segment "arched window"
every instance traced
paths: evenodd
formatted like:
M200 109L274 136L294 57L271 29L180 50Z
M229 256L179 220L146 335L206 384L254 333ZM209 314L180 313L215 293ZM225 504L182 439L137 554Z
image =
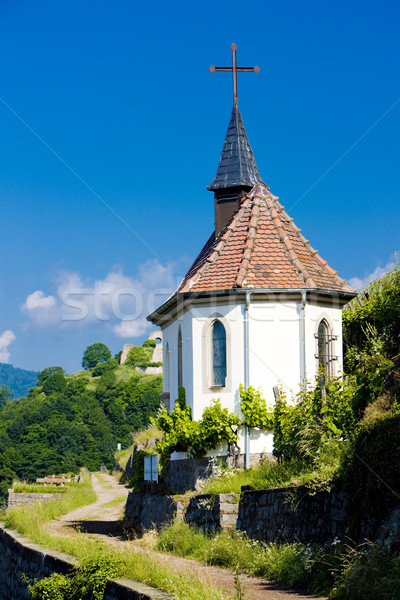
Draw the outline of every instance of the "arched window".
M220 320L216 320L212 327L212 382L213 386L225 387L226 375L227 375L226 360L226 333L225 328Z
M178 390L183 385L182 370L182 336L181 329L179 326L178 341Z
M318 355L319 371L323 373L327 377L331 376L332 372L332 360L333 362L332 349L333 337L331 334L329 326L324 318L319 324L318 329Z

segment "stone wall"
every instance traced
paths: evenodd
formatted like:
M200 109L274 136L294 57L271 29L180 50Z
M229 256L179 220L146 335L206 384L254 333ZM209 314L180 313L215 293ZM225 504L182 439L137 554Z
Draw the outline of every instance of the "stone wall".
M163 476L164 482L168 489L175 493L184 493L189 490L201 491L201 482L211 475L213 469L211 459L206 458L200 459L186 459L170 461L167 472Z
M140 494L132 491L128 496L125 509L124 526L140 534L147 530L155 528L160 528L169 523L178 515L178 517L182 515L184 509L181 503L170 496L166 496L146 494Z
M200 528L206 533L211 533L228 527L235 529L238 513L239 503L239 494L221 494L215 495L207 494L203 494L191 498L184 519L188 524Z
M182 494L189 490L202 492L202 484L204 480L212 476L218 468L214 464L215 458L211 457L206 457L199 459L192 459L170 460L168 467L167 472L163 474L163 480L168 489L172 492ZM235 458L226 455L218 458L231 467L244 468L244 455L242 454ZM260 460L261 454L255 453L250 456L251 465L258 464ZM234 459L236 464L231 464Z
M24 600L29 598L25 585L20 578L24 572L28 577L40 579L56 572L65 575L74 572L73 557L65 554L45 549L31 542L16 532L7 529L0 525L0 600ZM140 583L126 580L108 580L104 600L172 600L170 595Z
M105 593L104 600L172 600L172 596L147 585L127 580L117 579L119 580L109 580L107 584Z
M60 493L20 493L14 492L11 488L8 491L7 508L12 508L27 504L27 505L31 505L35 502L47 501L56 498L60 498Z
M246 533L249 538L270 542L288 542L295 541L320 544L332 542L336 538L343 537L346 522L345 503L342 493L337 491L327 492L318 492L311 496L304 487L288 487L284 488L273 488L268 490L246 491L242 493L238 514L237 529Z
M55 572L63 574L67 574L73 570L73 558L65 554L47 550L35 544L31 543L21 535L17 533L6 529L0 525L0 600L21 600L29 597L26 591L26 585L21 581L21 576L24 572L31 578L42 578Z

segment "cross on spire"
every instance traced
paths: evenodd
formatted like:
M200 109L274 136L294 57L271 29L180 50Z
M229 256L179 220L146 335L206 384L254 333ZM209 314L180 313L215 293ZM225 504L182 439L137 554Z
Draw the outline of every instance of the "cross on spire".
M259 73L261 69L257 65L253 67L237 67L237 61L236 52L238 48L236 44L233 43L230 47L232 51L232 67L217 67L213 65L209 66L209 70L212 74L217 71L232 71L233 77L233 95L234 103L238 103L237 80L237 71L243 72L243 71Z

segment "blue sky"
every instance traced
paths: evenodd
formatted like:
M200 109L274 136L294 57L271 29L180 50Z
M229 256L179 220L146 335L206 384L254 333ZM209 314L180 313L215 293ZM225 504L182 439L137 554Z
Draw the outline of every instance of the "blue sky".
M213 195L205 189L215 175L232 105L231 75L224 73L209 74L208 65L230 64L230 43L237 43L239 65L260 65L260 74L239 74L239 106L261 175L315 248L344 277L361 285L369 275L385 269L399 248L400 210L398 178L400 117L399 34L400 5L395 1L354 2L287 1L151 2L36 2L2 0L0 7L0 182L2 247L0 265L0 361L35 370L56 364L71 372L78 370L84 348L94 341L105 341L115 354L127 342L141 342L149 331L143 316L174 287L213 229Z

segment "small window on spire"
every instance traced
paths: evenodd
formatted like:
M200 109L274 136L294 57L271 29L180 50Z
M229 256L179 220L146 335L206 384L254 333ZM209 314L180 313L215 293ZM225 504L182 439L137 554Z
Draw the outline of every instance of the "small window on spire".
M216 387L225 387L226 375L227 375L226 360L226 333L224 325L217 319L212 326L212 385Z

